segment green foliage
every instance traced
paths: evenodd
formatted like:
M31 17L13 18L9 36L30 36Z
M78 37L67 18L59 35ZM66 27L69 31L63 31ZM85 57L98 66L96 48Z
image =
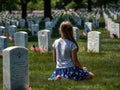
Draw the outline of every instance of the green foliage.
M66 9L73 8L74 8L78 5L76 3L72 1L72 2L67 5L66 4Z
M88 6L87 1L88 0L51 0L51 7L54 8L56 7L61 9L62 8L66 7L67 8L74 8L78 7L76 8L86 7L87 4ZM0 1L2 4L2 10L10 10L8 9L13 10L20 10L21 8L21 0L0 0ZM92 7L99 7L104 5L105 3L107 6L108 7L119 7L120 5L120 0L91 0L92 2ZM44 9L44 0L24 0L25 3L28 3L27 8L29 10L37 10Z
M40 10L44 9L44 4L43 0L41 0L37 3L35 3L33 4L32 2L28 3L28 8L26 9L30 10L32 9L33 10Z

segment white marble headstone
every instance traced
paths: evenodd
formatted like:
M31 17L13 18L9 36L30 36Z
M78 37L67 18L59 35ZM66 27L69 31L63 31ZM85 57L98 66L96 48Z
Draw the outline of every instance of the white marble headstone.
M0 26L0 36L4 36L5 34L5 27L4 26Z
M17 31L17 27L15 25L11 25L10 27L9 25L9 35L10 37L14 37L14 33Z
M18 31L20 32L16 32L14 35L14 38L15 46L23 46L27 48L28 46L28 36L27 32L22 31Z
M3 50L3 90L28 90L29 82L28 67L28 51L25 47L19 46L11 46L13 47L9 47Z
M24 19L20 19L19 22L19 24L20 28L24 28L25 26L25 20Z
M50 30L51 34L52 32L52 26L53 28L52 23L51 21L47 21L46 23L45 21L45 29Z
M87 43L87 51L90 52L100 52L101 42L101 32L96 31L92 31L88 33L88 37L86 38L88 38Z
M75 40L78 41L80 36L80 32L78 28L77 27L73 27L73 35Z
M32 34L33 36L37 36L37 32L39 31L39 24L32 24L31 31L32 29Z
M7 48L8 44L7 37L3 36L0 36L0 53L3 49Z
M84 30L86 33L92 31L92 23L90 22L85 22L84 26Z
M50 45L51 47L50 42L51 38L50 31L46 29L44 30L40 30L38 33L38 42L39 48L43 48L47 50L45 51L49 51L50 49Z

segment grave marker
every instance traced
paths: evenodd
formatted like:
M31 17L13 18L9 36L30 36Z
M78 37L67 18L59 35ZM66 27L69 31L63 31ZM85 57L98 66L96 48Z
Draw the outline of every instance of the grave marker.
M28 36L27 32L22 31L18 31L20 32L16 32L14 35L14 38L15 46L23 46L27 48L28 46Z
M96 31L92 31L88 33L87 49L89 49L86 51L91 52L99 52L100 51L101 43L101 32Z
M0 26L0 36L4 36L5 34L5 27L4 26Z
M47 30L42 30L38 32L38 44L39 48L44 49L47 51L51 50L50 49L50 45L51 47L50 42L50 37L51 39L50 35L50 31L46 29Z
M80 33L78 28L77 27L73 27L73 32L74 38L77 42L79 39Z
M13 47L9 47L3 50L3 90L28 90L29 83L28 68L28 51L25 47L19 46L11 46Z
M90 22L85 22L84 27L85 32L87 33L91 31L92 31L92 23Z
M14 38L14 34L17 30L17 27L15 25L11 25L10 27L9 25L9 37L10 37Z
M0 36L0 51L1 53L3 49L7 48L8 42L7 41L7 37L3 36Z

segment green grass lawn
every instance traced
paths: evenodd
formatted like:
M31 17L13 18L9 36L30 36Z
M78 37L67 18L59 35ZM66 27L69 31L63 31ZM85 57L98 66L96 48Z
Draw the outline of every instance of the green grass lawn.
M104 29L104 25L101 25L104 23L103 20L102 18L101 21L100 28L93 29L101 32L101 49L100 53L89 53L84 50L83 47L86 47L87 43L86 41L87 41L85 37L83 36L82 35L83 30L82 29L80 30L81 34L80 36L82 37L78 43L80 48L78 54L78 58L82 65L85 66L91 71L95 74L95 76L94 78L90 80L76 81L64 79L62 79L58 81L48 81L48 79L51 75L55 68L55 65L53 61L52 60L52 49L50 52L46 53L40 53L31 51L30 48L33 43L36 43L37 45L37 41L32 41L28 43L29 59L29 82L33 89L34 90L120 90L120 49L120 39L113 39L109 38L109 33L108 31ZM0 90L2 90L3 85L2 74L2 57L0 60ZM56 33L54 39L52 36L52 43L56 37L57 39L57 31L53 32ZM9 41L9 46L13 45L12 41L11 44Z

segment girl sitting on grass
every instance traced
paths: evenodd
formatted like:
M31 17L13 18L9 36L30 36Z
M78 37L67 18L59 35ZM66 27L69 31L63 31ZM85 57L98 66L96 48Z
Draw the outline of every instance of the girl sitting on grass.
M78 45L73 36L73 28L72 24L68 21L63 21L60 26L59 31L59 32L61 36L62 37L54 41L53 46L53 60L56 64L56 68L55 70L51 76L48 80L58 80L62 78L64 78L76 80L80 80L89 79L93 77L94 75L93 73L88 71L87 68L82 66L78 60L77 55L77 53L79 49Z

